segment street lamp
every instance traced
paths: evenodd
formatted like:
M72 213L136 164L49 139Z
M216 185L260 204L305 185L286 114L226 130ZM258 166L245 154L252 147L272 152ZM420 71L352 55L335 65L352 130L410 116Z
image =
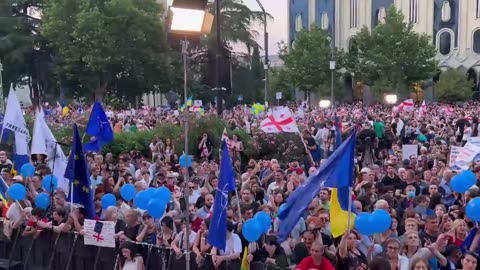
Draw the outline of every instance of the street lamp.
M397 103L397 95L393 94L387 94L389 95L385 95L385 102L390 105L393 105Z
M189 144L188 135L189 126L188 123L188 108L186 108L188 97L187 93L188 79L188 61L187 48L188 42L186 37L189 35L196 35L207 34L210 32L213 21L213 16L204 10L196 9L183 8L172 6L169 10L168 18L170 32L178 34L184 35L185 37L182 43L183 68L184 74L184 105L185 103L184 118L185 140L184 154L188 164L188 142ZM190 270L190 249L189 245L186 245L186 269ZM186 173L184 177L185 182L189 182L189 170L187 165L186 169ZM189 217L189 207L187 207L185 216L186 218L186 224L190 224ZM187 226L185 235L186 239L190 239L190 226ZM187 203L189 200L189 192L186 188L184 191L184 196Z
M329 100L320 100L319 103L319 107L323 109L330 107L331 103L331 101Z
M264 50L265 54L264 69L265 76L264 97L264 101L265 101L264 105L267 106L267 99L269 83L269 63L268 42L267 21L267 14L263 6L260 1L261 0L256 0L262 11L264 19Z
M330 41L331 53L331 59L329 63L329 67L331 71L331 96L330 98L332 106L334 103L334 96L335 78L336 61L335 50L334 41L332 37Z

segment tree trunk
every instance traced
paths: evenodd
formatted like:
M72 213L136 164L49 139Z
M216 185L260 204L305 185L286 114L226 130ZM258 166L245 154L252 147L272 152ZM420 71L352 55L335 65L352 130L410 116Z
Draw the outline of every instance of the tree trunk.
M105 82L98 81L97 84L97 86L94 92L94 96L95 100L100 101L98 102L103 102L104 97L106 93L106 90L108 85L108 81L103 81Z

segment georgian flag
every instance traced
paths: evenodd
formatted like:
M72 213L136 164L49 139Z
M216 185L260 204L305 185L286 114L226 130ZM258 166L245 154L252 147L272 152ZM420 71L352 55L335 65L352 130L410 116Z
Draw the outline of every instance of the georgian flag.
M448 115L452 115L454 113L454 109L448 106L444 106L442 107L442 111L443 111Z
M422 103L422 104L419 109L419 115L421 116L425 116L427 112L427 107L425 101L425 99Z
M282 132L295 133L299 132L298 127L294 118L290 110L286 107L277 107L273 112L268 114L268 117L261 122L260 126L263 131L267 133L277 133Z
M413 111L415 106L414 107L414 103L413 99L408 99L404 101L403 101L401 105L400 103L401 110L408 112L412 112Z

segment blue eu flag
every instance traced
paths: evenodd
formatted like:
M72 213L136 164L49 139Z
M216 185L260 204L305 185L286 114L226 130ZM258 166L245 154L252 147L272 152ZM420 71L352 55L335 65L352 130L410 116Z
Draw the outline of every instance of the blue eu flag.
M83 152L83 148L80 135L76 124L74 124L73 144L71 153L70 155L65 173L65 177L71 181L69 196L69 199L73 201L73 203L79 204L83 206L85 211L84 214L87 219L95 219L94 197L94 193L92 189L88 167Z

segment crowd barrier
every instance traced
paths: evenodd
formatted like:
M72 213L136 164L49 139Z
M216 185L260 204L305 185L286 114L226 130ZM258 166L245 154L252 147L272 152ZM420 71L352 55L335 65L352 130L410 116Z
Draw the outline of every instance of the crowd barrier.
M119 270L118 259L119 248L109 248L84 245L84 241L83 236L77 233L63 233L57 234L49 230L45 230L41 232L38 238L22 236L24 227L14 230L10 238L7 238L3 232L3 223L0 222L0 269L24 270ZM145 270L175 270L186 269L186 261L185 254L178 258L170 248L163 248L141 243L131 243L136 247L137 253L143 257L145 265ZM209 254L204 255L203 265L198 266L195 260L195 254L191 253L190 260L190 270L241 270L241 260L236 260L229 263L224 263L218 268L214 268L211 258ZM288 270L288 269L270 266L258 262L250 263L250 270Z
M64 233L58 234L48 230L42 231L37 239L33 239L33 237L22 236L23 228L18 229L13 231L10 240L3 233L3 224L0 224L0 269L25 270L118 270L118 248L109 248L84 245L83 235L73 233ZM178 258L171 249L158 247L141 243L133 243L136 247L137 252L143 257L145 265L145 270L152 269L161 270L186 269L186 261L185 254ZM215 269L211 263L211 256L205 256L205 263L202 267L198 267L196 263L194 254L192 252L190 262L190 270L205 269ZM241 269L238 267L225 266L220 268L232 270Z

